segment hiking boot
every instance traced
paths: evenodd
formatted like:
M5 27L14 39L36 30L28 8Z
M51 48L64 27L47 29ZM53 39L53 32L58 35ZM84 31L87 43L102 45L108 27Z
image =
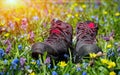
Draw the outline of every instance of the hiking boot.
M76 40L77 42L76 43L74 55L74 62L78 63L81 59L83 57L89 55L89 53L97 53L101 51L102 53L102 51L96 44L96 37L98 29L97 23L96 25L95 23L90 21L85 21L87 22L81 22L77 24L76 31Z
M38 55L41 54L41 55L45 53L43 52L47 52L47 55L56 58L54 59L58 59L60 60L64 59L64 54L69 54L69 49L73 48L72 47L72 26L67 23L63 22L62 21L53 19L51 22L51 25L49 37L42 43L42 42L35 43L32 47L32 57L34 58L38 58Z

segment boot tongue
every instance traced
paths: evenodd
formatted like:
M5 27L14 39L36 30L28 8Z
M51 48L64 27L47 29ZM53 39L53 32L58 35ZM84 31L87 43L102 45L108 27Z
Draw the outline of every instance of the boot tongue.
M58 34L59 35L60 34L60 30L59 29L55 29L50 32L53 34Z
M88 25L89 28L95 28L95 27L94 23L90 22Z

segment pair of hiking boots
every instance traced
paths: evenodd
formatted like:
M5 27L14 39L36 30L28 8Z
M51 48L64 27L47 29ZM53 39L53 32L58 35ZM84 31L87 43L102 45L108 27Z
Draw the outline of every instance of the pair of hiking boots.
M79 22L76 27L76 44L74 49L72 46L72 41L73 29L71 25L60 20L53 19L51 22L51 25L49 37L43 42L39 42L32 45L32 57L37 59L39 54L43 55L46 51L47 53L47 55L54 58L56 60L68 60L63 56L65 55L69 55L69 51L70 49L73 58L73 62L78 63L81 59L83 57L87 55L89 55L89 53L99 53L97 52L102 51L96 44L96 37L98 29L97 23L96 25L94 22L89 21L83 22Z

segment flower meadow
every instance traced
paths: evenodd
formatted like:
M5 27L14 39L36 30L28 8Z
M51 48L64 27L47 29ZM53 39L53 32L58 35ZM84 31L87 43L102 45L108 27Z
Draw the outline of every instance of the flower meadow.
M120 75L120 0L46 0L1 0L0 3L0 75ZM83 58L80 62L76 64L72 62L72 58L71 53L69 50L70 56L66 55L63 56L70 60L68 61L60 61L57 63L55 63L54 59L50 59L52 58L46 56L47 54L46 52L43 56L39 55L39 59L33 59L31 56L31 46L36 42L43 42L49 35L50 22L53 18L58 19L59 19L72 25L74 30L73 33L73 46L74 48L76 42L75 35L75 29L77 22L90 20L95 22L98 23L99 27L97 38L97 45L101 48L103 52L102 56L98 56L102 54L100 53L94 54L96 53L90 53L88 58ZM53 61L51 65L51 60Z

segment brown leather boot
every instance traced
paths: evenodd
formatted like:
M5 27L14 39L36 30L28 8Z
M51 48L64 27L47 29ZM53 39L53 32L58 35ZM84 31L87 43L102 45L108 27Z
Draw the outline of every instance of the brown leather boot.
M83 56L89 55L89 53L99 53L97 52L102 51L96 44L96 37L98 29L97 23L96 25L95 23L90 21L85 21L87 22L81 22L77 24L76 31L76 37L77 41L76 39L77 42L76 43L74 55L74 62L78 63L81 59Z
M37 58L38 58L39 53L40 54L44 54L44 52L47 52L48 56L52 56L57 59L59 60L63 60L64 58L64 54L69 54L69 49L73 48L72 47L72 26L67 23L63 22L62 21L53 19L51 23L50 33L48 38L42 43L42 42L35 43L32 47L32 57Z

